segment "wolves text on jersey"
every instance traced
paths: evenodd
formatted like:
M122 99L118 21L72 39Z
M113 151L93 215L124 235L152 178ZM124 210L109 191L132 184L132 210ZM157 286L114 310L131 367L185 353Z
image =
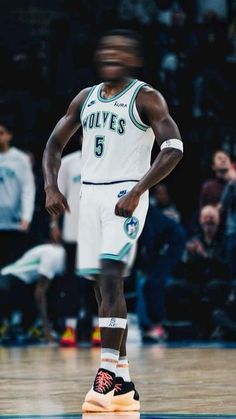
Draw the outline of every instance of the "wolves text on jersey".
M119 118L117 114L107 111L97 111L99 112L94 112L85 117L82 122L83 130L86 131L90 129L96 129L103 128L109 129L116 132L122 136L125 132L126 120L123 118Z

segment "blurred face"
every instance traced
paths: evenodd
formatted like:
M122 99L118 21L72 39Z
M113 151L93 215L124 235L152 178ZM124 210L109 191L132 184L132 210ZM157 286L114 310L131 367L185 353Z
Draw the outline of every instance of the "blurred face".
M231 167L231 161L228 155L221 151L220 151L215 154L213 161L212 169L213 169L215 173L218 178L225 178L229 171Z
M154 190L154 195L157 202L159 206L163 206L164 207L168 205L170 199L169 198L169 194L167 189L165 185L164 184L160 184L156 186Z
M12 134L2 125L0 125L0 147L1 149L6 148L8 147L12 138Z
M124 36L113 35L111 36L107 36L102 38L97 48L95 55L95 61L98 71L99 75L103 81L116 81L121 80L129 75L131 67L132 68L141 66L141 61L137 54L136 45L136 41L132 39L128 38Z
M200 223L201 227L205 234L209 234L214 235L218 230L220 219L218 211L213 207L206 207L202 209L200 216Z

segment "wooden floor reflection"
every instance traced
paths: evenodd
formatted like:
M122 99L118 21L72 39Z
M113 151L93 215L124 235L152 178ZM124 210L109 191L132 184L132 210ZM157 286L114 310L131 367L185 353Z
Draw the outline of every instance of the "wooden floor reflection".
M232 414L236 419L236 349L196 348L162 348L157 346L147 347L136 346L132 344L129 348L129 353L131 373L141 397L141 411L149 413L149 417L168 417L166 416L156 416L155 412L173 417L174 413L186 418L188 413L197 414ZM54 418L67 417L80 418L81 407L85 393L90 387L99 362L100 348L90 349L68 349L44 347L12 348L2 348L0 350L0 417L6 417L12 415L35 417L47 418L47 415L54 415ZM141 419L145 418L145 414L133 414L133 417L128 414L115 415L111 414L100 414L97 418ZM82 415L83 419L95 418L95 415Z

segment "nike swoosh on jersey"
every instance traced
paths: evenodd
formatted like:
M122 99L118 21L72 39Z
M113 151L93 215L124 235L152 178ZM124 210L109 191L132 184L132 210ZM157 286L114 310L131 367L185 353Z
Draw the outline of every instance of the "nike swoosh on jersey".
M118 198L124 196L126 194L127 194L128 191L126 190L121 190L118 194L117 196Z

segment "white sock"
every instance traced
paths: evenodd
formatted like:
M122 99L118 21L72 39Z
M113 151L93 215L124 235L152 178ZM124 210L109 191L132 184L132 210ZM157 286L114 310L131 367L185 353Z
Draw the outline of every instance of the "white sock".
M131 381L129 369L129 362L127 356L122 356L124 357L119 357L119 358L116 370L116 376L119 377L123 378L124 381L129 382Z
M102 348L101 351L101 361L100 368L102 368L110 371L114 373L116 373L117 364L119 359L119 351L112 349L106 348Z
M75 318L67 318L66 321L66 327L70 327L74 329L76 329L77 321L77 319Z

